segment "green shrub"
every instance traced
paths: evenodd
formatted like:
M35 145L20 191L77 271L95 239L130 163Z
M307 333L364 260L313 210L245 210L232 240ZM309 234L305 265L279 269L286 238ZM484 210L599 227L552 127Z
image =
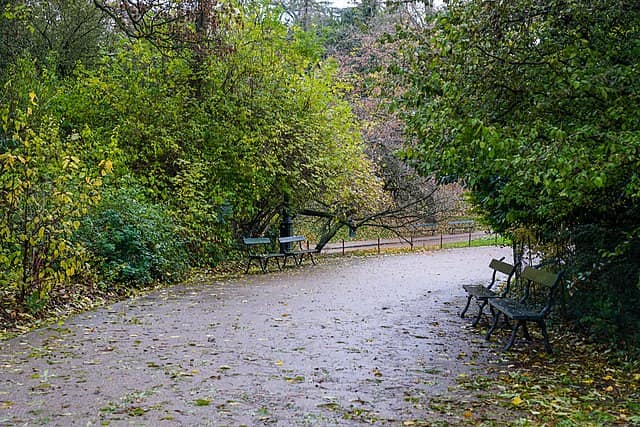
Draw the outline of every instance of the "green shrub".
M630 240L621 231L590 225L579 228L574 234L573 256L568 269L569 276L576 278L569 290L571 301L569 305L569 314L599 339L608 339L618 342L625 340L634 345L640 344L640 313L637 309L640 305L640 241Z
M187 257L180 231L166 211L160 206L147 202L140 191L132 188L125 188L106 192L100 205L85 217L79 230L78 237L99 260L98 268L102 284L106 286L123 287L141 287L157 281L172 282L180 279L188 266Z

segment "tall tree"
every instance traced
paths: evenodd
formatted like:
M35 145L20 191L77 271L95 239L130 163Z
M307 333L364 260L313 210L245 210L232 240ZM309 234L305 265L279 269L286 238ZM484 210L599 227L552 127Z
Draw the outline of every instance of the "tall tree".
M0 63L0 67L5 67L19 56L28 54L43 64L47 63L61 75L69 75L78 62L88 65L95 65L115 36L110 30L107 17L88 0L69 0L39 1L3 0L0 4Z
M449 215L459 214L461 205L460 190L454 185L447 187L439 186L429 177L421 177L413 167L405 163L396 155L404 140L403 126L398 111L393 111L391 100L401 94L404 89L398 81L386 71L394 62L398 45L396 33L398 28L416 28L416 23L407 6L414 4L404 3L385 8L376 2L361 4L352 9L360 16L356 22L347 21L336 23L330 30L328 49L338 62L341 77L350 87L348 97L361 125L367 151L376 164L376 173L383 183L384 189L390 197L389 202L377 211L351 218L351 227L374 226L387 228L403 234L410 228L418 224L433 223ZM370 12L371 7L377 7L375 13Z
M441 181L462 180L471 189L474 201L498 231L532 228L541 240L564 251L556 254L571 267L572 295L582 297L582 303L572 305L580 318L602 318L601 326L608 331L637 321L633 307L640 306L640 127L640 68L640 7L636 1L573 0L492 2L456 0L424 31L408 42L406 79L412 89L404 95L408 129L418 142L406 148L406 156L426 174L435 173Z
M110 16L119 28L130 38L147 40L159 48L172 50L185 49L195 52L201 56L212 53L223 53L232 48L225 43L227 30L236 22L240 22L242 18L240 11L234 8L232 3L213 0L127 0L123 1L113 0L93 0L94 5Z

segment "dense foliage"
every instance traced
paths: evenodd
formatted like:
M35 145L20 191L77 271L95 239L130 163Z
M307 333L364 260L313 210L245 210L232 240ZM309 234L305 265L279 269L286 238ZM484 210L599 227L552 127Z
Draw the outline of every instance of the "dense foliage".
M83 286L109 290L177 279L187 266L210 265L234 253L239 236L260 234L278 226L284 205L293 214L309 206L331 206L334 214L344 217L360 211L375 210L387 200L366 154L354 115L342 97L345 89L336 78L336 63L324 56L324 51L314 34L282 24L279 10L262 3L216 8L205 2L165 2L135 18L108 2L100 12L91 1L45 3L2 2L0 25L3 37L25 33L24 49L11 49L1 59L0 198L0 289L4 304L0 316L14 316L16 309L37 312L55 295L83 292ZM78 43L65 25L43 26L48 31L36 31L39 25L48 21L77 23L85 31L85 43ZM160 20L179 12L180 19Z
M181 238L181 230L160 206L151 204L135 188L125 187L118 190L110 189L104 193L100 203L92 209L83 217L75 238L99 260L97 275L99 279L98 285L107 291L123 285L132 286L146 286L158 281L169 283L181 278L188 265L186 249Z
M469 188L476 205L498 231L531 230L545 246L545 253L567 264L571 284L567 290L571 302L567 307L574 316L604 335L638 333L640 298L640 94L640 7L634 1L570 0L536 1L522 0L508 2L452 1L427 30L408 39L404 76L411 87L403 102L411 113L407 118L408 129L417 142L406 149L406 156L427 174L435 173L441 181L462 180Z

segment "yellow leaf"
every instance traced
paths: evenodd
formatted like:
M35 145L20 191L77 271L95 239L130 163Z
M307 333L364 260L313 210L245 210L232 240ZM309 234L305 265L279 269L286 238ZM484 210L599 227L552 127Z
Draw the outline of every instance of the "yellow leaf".
M523 398L522 400L520 396L515 396L511 401L511 403L515 406L520 406L523 402L524 404Z
M604 390L608 392L613 392L614 388L612 386L609 386Z
M473 417L473 413L469 410L465 410L467 411L464 411L463 416L466 418L471 418Z
M607 376L603 377L603 380L608 381L610 381L614 379L611 375L605 375Z
M408 420L403 422L403 426L413 426L417 424L415 423L417 422Z
M274 363L278 366L281 366L285 363L281 360L278 360Z

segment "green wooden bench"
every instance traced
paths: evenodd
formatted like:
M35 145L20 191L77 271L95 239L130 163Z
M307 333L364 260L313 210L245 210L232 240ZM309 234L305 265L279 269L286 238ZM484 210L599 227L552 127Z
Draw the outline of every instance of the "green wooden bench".
M435 235L436 231L438 231L438 224L436 223L422 223L413 225L414 229L417 234L422 234L426 232L430 233L430 235Z
M456 221L451 221L447 222L447 229L450 234L455 234L458 232L470 233L474 230L475 226L475 220L458 220Z
M490 340L491 335L494 331L502 314L507 322L514 321L511 336L504 348L505 352L512 347L516 338L518 329L522 327L524 337L530 342L531 338L527 329L527 322L534 322L540 327L544 340L545 348L548 353L552 353L552 348L550 344L546 324L546 319L552 309L562 278L563 272L555 273L527 266L522 273L521 280L524 285L523 297L518 300L511 298L489 298L488 302L493 316L493 323L486 336L486 340Z
M460 317L464 318L465 314L469 308L472 299L475 299L479 306L478 313L471 325L476 326L480 319L487 304L489 299L494 298L504 298L507 294L510 288L512 279L517 269L518 264L512 265L503 261L504 257L500 259L492 259L489 266L493 271L490 283L486 286L479 284L473 284L463 285L463 289L467 292L467 301L465 307L460 313ZM499 285L501 287L500 291L496 292Z
M254 260L258 263L263 273L268 272L268 261L271 259L275 259L279 270L283 270L280 264L280 259L283 259L283 265L285 260L285 253L280 253L270 252L270 248L272 247L272 240L266 237L244 237L243 242L247 249L248 262L246 267L245 274L249 271L251 264Z
M301 266L305 256L307 256L315 266L315 261L312 255L320 252L315 249L304 248L302 243L306 241L305 236L295 235L297 236L281 237L278 239L281 247L281 251L285 256L283 266L286 265L287 258L293 258L296 265Z

